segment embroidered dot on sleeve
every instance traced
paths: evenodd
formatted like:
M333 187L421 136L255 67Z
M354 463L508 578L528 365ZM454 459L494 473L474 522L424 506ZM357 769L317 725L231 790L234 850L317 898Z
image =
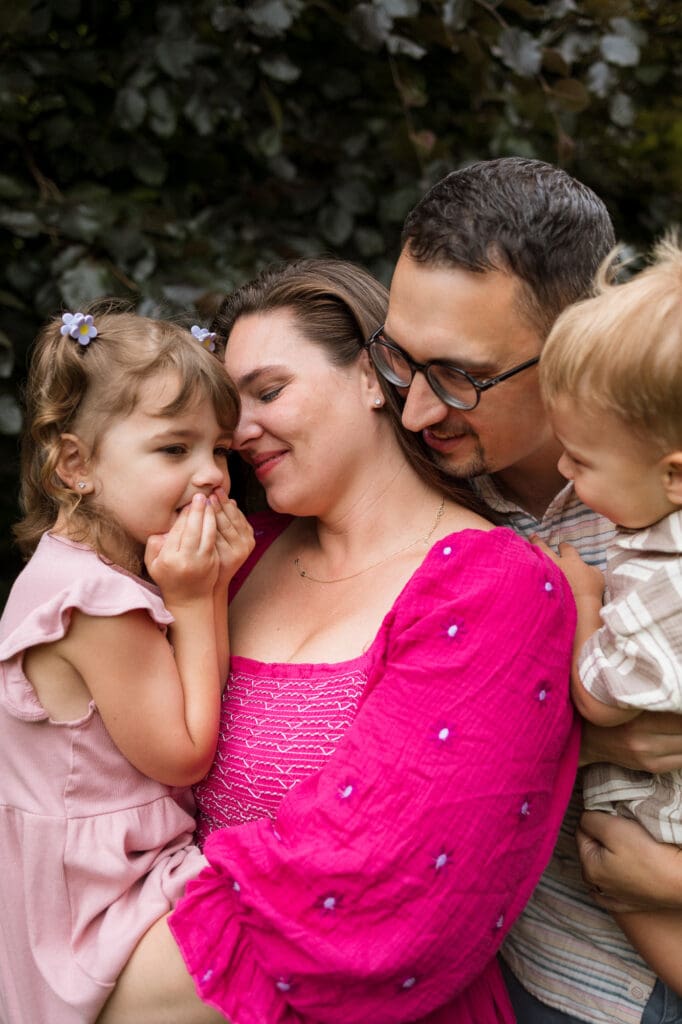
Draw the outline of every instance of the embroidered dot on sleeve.
M495 929L500 930L504 926L505 918L504 913L500 913L498 917L495 922Z
M338 798L342 800L346 800L351 797L354 791L354 785L349 782L339 788L337 791Z
M527 798L522 804L519 812L521 817L528 817L530 814L531 804L530 806L530 802Z
M315 906L321 911L323 915L332 914L340 907L343 901L343 896L335 893L328 893L319 897L315 902Z
M453 624L448 627L447 631L448 637L453 638L457 633L459 628L457 624Z
M544 590L548 593L552 592L554 590L554 586L553 585L550 581L546 581L544 585Z
M550 689L548 685L542 684L536 693L536 697L539 702L544 703L549 697L550 693Z
M232 886L233 891L238 894L241 892L241 887L238 881L234 879Z
M443 547L442 552L444 556L449 556L452 552L452 547L448 545L448 546Z
M292 982L284 978L279 978L275 983L275 987L281 992L287 992L291 990L292 986Z
M414 976L409 976L402 981L401 986L402 990L408 990L412 988L417 982L417 978Z
M203 983L207 982L212 978L213 974L214 973L212 969L208 969L202 976L201 980Z
M436 871L440 871L448 865L449 858L448 854L445 852L441 852L438 856L434 858L433 863L434 868Z

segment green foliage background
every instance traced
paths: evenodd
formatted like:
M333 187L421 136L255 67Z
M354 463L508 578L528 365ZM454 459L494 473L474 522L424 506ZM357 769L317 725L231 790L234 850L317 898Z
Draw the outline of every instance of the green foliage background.
M448 171L474 159L511 154L541 157L564 166L606 198L622 240L642 246L682 215L682 4L679 0L550 0L543 4L525 0L258 0L252 2L12 1L0 10L0 132L3 156L0 184L0 597L20 565L8 531L16 513L17 438L21 423L19 394L28 346L41 322L60 308L73 309L103 293L130 297L144 312L190 311L206 321L218 296L273 260L330 251L363 263L387 282L396 254L403 216L430 184Z

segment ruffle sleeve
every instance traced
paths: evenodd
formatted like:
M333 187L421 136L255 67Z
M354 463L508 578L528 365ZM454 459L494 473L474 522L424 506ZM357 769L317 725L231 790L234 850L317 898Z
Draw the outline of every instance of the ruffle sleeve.
M0 700L12 716L33 721L46 720L48 715L22 671L22 654L32 646L53 642L62 638L68 631L73 611L78 610L93 616L115 616L137 609L146 611L159 628L164 629L173 622L173 616L166 608L158 589L103 561L91 550L70 545L67 554L69 560L61 574L60 582L45 588L41 598L35 599L43 584L34 582L39 579L44 564L49 562L51 547L48 541L65 546L47 535L41 541L41 545L16 582L8 603L8 612L3 617L0 638Z
M478 1024L513 1020L493 958L506 932L521 911L550 856L574 780L580 735L567 690L576 609L564 577L541 553L504 528L488 532L464 531L435 545L382 624L382 645L357 717L323 770L303 781L284 797L275 822L263 819L211 834L204 849L210 865L189 888L171 919L171 927L203 999L238 1024L365 1024L369 1020L397 1024L421 1020Z

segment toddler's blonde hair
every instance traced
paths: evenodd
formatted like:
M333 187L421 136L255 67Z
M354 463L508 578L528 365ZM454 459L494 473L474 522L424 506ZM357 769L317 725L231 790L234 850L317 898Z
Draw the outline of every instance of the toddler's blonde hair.
M546 341L540 363L540 384L544 401L549 409L558 396L567 395L588 412L602 411L614 414L641 437L657 445L663 453L682 448L682 254L677 233L673 232L658 242L653 251L651 264L623 284L614 284L614 273L618 252L614 252L601 266L596 282L594 296L569 307L559 316Z

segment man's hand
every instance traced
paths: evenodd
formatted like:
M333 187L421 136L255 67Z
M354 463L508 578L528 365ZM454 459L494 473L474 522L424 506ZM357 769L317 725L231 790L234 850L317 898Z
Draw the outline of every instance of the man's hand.
M597 811L583 813L576 836L584 879L598 905L613 913L624 913L643 910L682 909L682 851L675 845L657 842L639 823L619 816Z
M584 726L580 757L581 766L593 763L608 762L629 768L658 774L682 768L682 715L672 712L644 712L629 721L618 726L602 728L586 722Z

